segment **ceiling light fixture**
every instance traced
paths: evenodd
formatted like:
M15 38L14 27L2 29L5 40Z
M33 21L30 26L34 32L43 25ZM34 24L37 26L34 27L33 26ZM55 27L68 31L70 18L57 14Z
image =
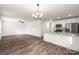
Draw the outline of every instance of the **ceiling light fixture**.
M68 16L73 16L70 14L68 14Z
M32 17L36 20L41 20L42 16L43 18L43 13L40 13L39 8L39 4L35 5L37 6L37 8L36 12L32 14Z
M24 23L24 20L18 20L18 22L23 23Z

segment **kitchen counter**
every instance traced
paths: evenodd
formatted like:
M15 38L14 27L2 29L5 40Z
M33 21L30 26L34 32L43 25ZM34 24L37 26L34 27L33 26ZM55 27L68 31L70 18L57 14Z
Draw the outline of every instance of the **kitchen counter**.
M50 42L64 47L74 50L79 51L79 36L75 34L67 33L44 33L44 41Z

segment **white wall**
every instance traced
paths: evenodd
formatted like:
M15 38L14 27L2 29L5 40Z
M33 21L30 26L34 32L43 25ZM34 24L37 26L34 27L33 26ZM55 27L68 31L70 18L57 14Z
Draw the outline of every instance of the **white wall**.
M49 32L49 22L44 22L46 21L42 22L42 32Z
M18 22L18 19L13 18L3 17L2 20L3 20L2 23L2 34L3 36L8 35L22 34L29 34L37 36L39 36L40 38L41 34L41 22L39 21L26 21L25 19L24 23L22 23Z
M1 18L0 20L0 40L1 38Z
M0 36L1 34L1 18L0 20Z

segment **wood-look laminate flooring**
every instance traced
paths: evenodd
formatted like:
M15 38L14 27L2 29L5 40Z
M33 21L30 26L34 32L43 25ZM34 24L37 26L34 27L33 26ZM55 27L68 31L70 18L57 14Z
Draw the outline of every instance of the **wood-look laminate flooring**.
M2 40L0 42L0 55L78 55L79 53L79 52L69 49L63 47L50 43L43 41L43 39L42 38L31 35L21 34L23 35L14 35L6 36L2 37Z

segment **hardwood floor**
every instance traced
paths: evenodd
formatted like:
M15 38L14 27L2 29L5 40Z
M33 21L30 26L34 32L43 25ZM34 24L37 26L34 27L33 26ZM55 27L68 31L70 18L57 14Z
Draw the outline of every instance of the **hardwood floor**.
M30 35L23 34L25 35L14 35L6 36L2 37L2 40L0 42L0 55L78 55L79 53L79 52L71 50L72 49L68 49L54 44L43 41L43 39L42 38Z

